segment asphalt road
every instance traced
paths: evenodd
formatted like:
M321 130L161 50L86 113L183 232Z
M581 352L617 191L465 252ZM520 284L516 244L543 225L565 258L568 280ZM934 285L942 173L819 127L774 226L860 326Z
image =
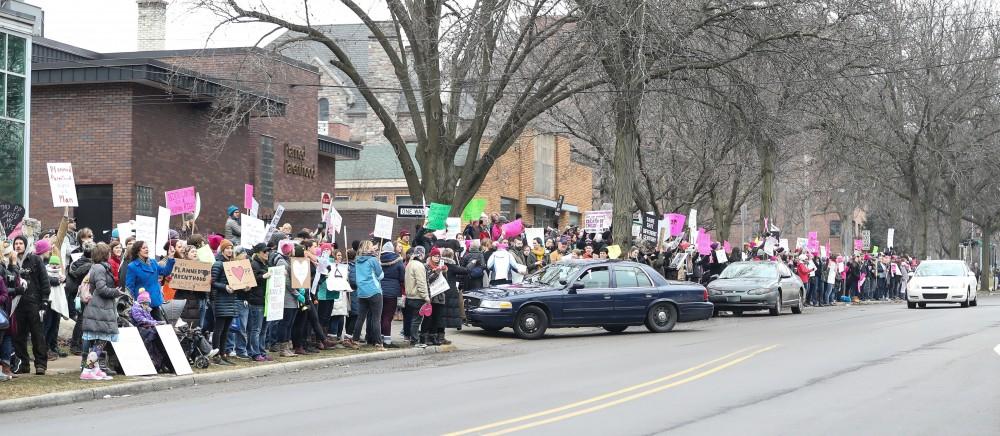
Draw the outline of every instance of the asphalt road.
M1000 350L1000 298L983 298L978 308L910 310L899 304L809 309L802 315L723 317L704 322L679 325L675 332L655 335L635 327L618 336L594 329L564 330L542 341L523 342L506 335L492 336L471 328L453 336L464 351L185 389L9 414L0 418L5 434L190 435L194 434L277 435L307 434L384 435L460 434L683 435L1000 435Z

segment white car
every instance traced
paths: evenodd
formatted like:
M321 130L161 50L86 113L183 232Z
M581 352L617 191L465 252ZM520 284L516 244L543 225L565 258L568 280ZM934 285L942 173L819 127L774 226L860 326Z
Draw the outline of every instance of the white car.
M920 263L909 279L907 286L907 305L909 309L924 308L927 303L959 303L962 307L977 306L977 293L978 283L974 273L967 266L962 260L929 260Z

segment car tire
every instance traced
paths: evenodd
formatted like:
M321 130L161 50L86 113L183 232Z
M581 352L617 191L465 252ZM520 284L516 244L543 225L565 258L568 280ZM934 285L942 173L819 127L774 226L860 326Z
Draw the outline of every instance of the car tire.
M978 306L978 294L977 297L970 302L970 306L974 307Z
M926 308L926 303L917 303L918 307L922 309L925 308Z
M913 302L907 302L907 308L910 309L916 309L917 307L917 303Z
M648 330L655 333L663 333L671 331L675 326L677 318L677 310L671 303L658 303L648 310L645 324Z
M775 307L769 308L769 314L772 316L778 316L781 314L782 306L782 297L780 293L778 293L775 304Z
M611 333L616 334L624 332L628 327L629 326L623 325L606 325L601 327Z
M971 295L971 291L967 291L966 301L960 303L960 307L965 308L971 307L970 306L970 302L969 298Z
M791 307L791 312L794 314L800 314L802 313L802 309L801 302L800 302L795 304L795 305Z
M720 312L719 309L713 309L712 317L718 317Z
M520 311L517 316L514 323L514 332L519 338L532 340L542 338L548 326L548 318L544 310L537 306L527 306Z

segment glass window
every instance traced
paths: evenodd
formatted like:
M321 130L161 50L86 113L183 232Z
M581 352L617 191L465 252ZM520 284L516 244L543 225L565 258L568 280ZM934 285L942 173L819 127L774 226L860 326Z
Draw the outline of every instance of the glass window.
M373 196L373 201L378 202L382 202L387 203L388 201L388 196L384 195L375 195L377 196Z
M923 277L928 276L963 276L967 275L965 265L960 261L953 262L923 262L916 268L915 275Z
M831 220L829 224L830 237L841 237L841 231L842 225L840 220Z
M6 52L7 41L6 34L0 34L0 70L7 65L6 60L7 59Z
M533 207L534 213L534 227L544 227L552 225L554 218L554 209L547 208L542 206L537 206L537 205Z
M24 120L25 78L12 75L7 75L6 98L6 117L22 120Z
M23 123L6 120L0 120L0 162L4 162L0 167L0 200L16 204L23 204L24 194L23 190L24 148L24 127ZM8 233L13 229L7 229Z
M275 156L273 138L266 136L261 136L261 156L260 167L261 167L258 191L258 200L261 207L268 208L273 208L274 196L274 180L273 176L274 172Z
M518 213L518 201L516 200L504 197L501 197L500 206L500 211L502 215L506 217L510 220L514 220L515 215Z
M406 195L406 196L399 195L401 196L396 196L395 199L397 205L411 205L413 204L410 196Z
M769 262L763 263L752 263L746 262L744 263L732 263L727 266L721 274L719 278L725 279L734 278L763 278L770 279L777 278L776 270L773 263Z
M351 197L347 196L336 196L334 200L337 201L349 201Z
M318 116L319 121L329 121L329 103L328 99L324 98L320 98L318 102L318 111L319 115Z
M555 197L555 172L554 168L555 160L555 137L552 135L539 135L534 138L535 159L534 166L534 192L546 196L551 197Z
M7 35L8 39L7 50L8 70L15 73L21 74L25 74L25 57L26 39L11 35Z
M652 283L646 274L642 271L633 267L615 267L615 283L617 288L651 287Z
M579 277L578 281L584 284L585 288L594 288L598 289L603 288L610 288L610 273L607 267L595 267L588 270Z
M568 214L568 224L571 226L578 226L580 222L580 214L571 212L569 213Z
M151 187L136 185L135 189L136 201L136 214L146 216L156 216L153 209L154 208L153 204L152 195L153 190Z

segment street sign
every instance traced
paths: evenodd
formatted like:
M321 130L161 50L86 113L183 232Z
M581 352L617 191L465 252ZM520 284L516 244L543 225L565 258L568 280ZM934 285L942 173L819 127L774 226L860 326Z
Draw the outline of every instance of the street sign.
M558 217L561 213L565 198L565 195L560 195L559 199L556 206L554 214Z
M321 195L321 208L323 217L326 217L332 206L332 197L330 193L324 192Z
M419 205L397 205L397 218L424 218L426 215L426 210L423 206Z
M866 251L871 249L871 232L868 230L863 230L862 233L862 249Z

